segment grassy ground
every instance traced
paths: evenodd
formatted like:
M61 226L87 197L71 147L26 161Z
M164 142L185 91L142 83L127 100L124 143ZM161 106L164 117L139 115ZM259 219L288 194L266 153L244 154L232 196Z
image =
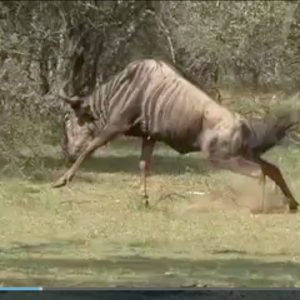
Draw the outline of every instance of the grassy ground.
M55 151L50 149L41 166L34 168L29 164L22 172L24 178L18 175L1 177L0 204L0 286L82 286L173 287L194 285L199 286L240 286L255 287L262 286L283 287L300 286L300 214L291 215L283 213L263 215L252 215L249 209L259 204L262 188L254 180L222 171L214 171L198 159L198 154L180 156L166 147L158 147L155 152L152 175L149 180L150 208L146 209L142 206L137 187L139 181L138 164L139 142L114 143L101 151L100 158L88 160L81 168L69 188L51 189L51 183L66 170L61 161L55 159ZM277 148L266 157L280 165L289 185L299 201L300 174L299 161L300 150L293 148ZM280 203L280 196L271 192L273 186L269 185L268 203Z

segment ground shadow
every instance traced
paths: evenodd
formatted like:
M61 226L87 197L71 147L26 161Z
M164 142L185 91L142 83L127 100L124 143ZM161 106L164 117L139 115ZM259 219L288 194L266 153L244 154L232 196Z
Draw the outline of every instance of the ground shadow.
M25 252L25 253L36 254L42 253L45 251L49 254L60 254L62 251L62 249L65 249L77 247L82 245L86 243L85 242L78 239L74 240L70 239L71 240L60 240L54 241L50 243L46 242L42 243L33 243L29 244L18 242L12 243L12 246L8 248L4 248L0 247L0 255L3 254L9 255L10 254L15 254L20 255Z
M0 281L3 286L36 286L53 287L57 286L106 287L187 287L193 286L200 287L222 286L227 287L293 287L299 283L300 277L300 264L295 262L267 262L250 258L242 258L220 259L217 255L214 260L204 260L172 259L167 257L157 258L142 256L111 256L104 260L90 259L45 258L42 256L49 255L47 244L26 247L28 256L24 256L24 245L15 246L15 254L18 248L23 254L17 258L3 257L0 261L0 269L3 275L8 269L10 274L18 274L18 276L1 276ZM68 240L67 244L61 244L61 248L73 244ZM38 257L32 258L31 255L38 253ZM48 244L49 250L53 248L53 244ZM1 250L2 255L7 256ZM57 242L54 248L58 246Z
M80 177L80 180L87 181L91 180L85 176L81 176L80 171L84 172L103 173L118 173L120 172L132 174L139 174L139 160L141 143L139 139L117 139L104 148L99 149L103 152L100 156L97 155L88 159L82 164L76 177ZM159 174L175 175L188 173L195 174L205 174L217 171L212 168L206 160L201 159L200 152L192 155L180 155L169 147L162 143L158 143L155 147L152 163L152 174ZM55 178L59 176L58 172L63 173L69 165L62 157L62 152L58 149L56 155L47 155L47 153L42 157L21 157L22 164L18 168L22 170L20 173L5 167L9 162L0 156L0 162L1 176L8 178L25 177L33 181L42 182L55 180ZM55 171L55 176L52 175Z
M207 163L203 161L194 157L182 156L175 157L157 154L153 156L152 167L153 173L158 174L168 174L172 175L181 174L186 172L195 173L202 173L210 171L209 167ZM81 169L85 171L92 172L115 173L122 172L126 173L139 174L139 156L133 154L131 155L117 156L113 155L103 156L104 157L91 158L82 164ZM61 161L56 161L50 158L44 158L43 160L46 165L50 168L54 165L59 168L61 165Z
M188 173L197 174L203 174L214 171L209 168L208 163L194 157L183 156L175 157L158 154L153 157L152 168L152 174L157 175L163 174L172 175L176 175ZM85 161L80 167L78 174L81 172L106 173L120 173L139 174L139 155L129 154L121 156L119 155L110 155L99 157L92 157ZM70 164L68 164L62 159L51 157L43 157L35 160L27 159L22 166L22 176L25 176L34 181L47 181L53 179L52 173L55 171L56 174L63 173ZM2 176L7 178L14 177L12 178L18 177L18 173L7 170L6 172L2 172ZM0 160L0 170L4 163L4 162Z

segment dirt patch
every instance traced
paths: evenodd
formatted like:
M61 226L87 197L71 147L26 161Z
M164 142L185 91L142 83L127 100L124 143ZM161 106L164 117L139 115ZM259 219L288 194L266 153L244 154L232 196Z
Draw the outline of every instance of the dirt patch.
M227 203L227 205L223 202L222 201L214 200L209 197L202 197L200 201L200 199L191 201L187 208L189 210L195 210L199 212L209 212L215 210L235 209L234 205L230 207Z
M232 176L231 184L232 188L232 194L235 194L233 201L236 201L237 206L244 207L248 208L252 213L282 213L286 212L286 207L283 201L283 196L280 190L276 189L274 184L268 180L266 181L264 199L263 201L263 185L256 180L248 178L241 176Z
M276 190L274 185L267 181L265 188L265 196L263 204L262 199L263 194L262 185L256 180L240 176L231 175L233 176L228 176L224 190L219 190L211 191L211 194L198 197L192 200L188 208L189 209L194 209L199 211L224 210L247 210L254 214L263 213L287 213L287 208L283 202L283 197L280 190Z

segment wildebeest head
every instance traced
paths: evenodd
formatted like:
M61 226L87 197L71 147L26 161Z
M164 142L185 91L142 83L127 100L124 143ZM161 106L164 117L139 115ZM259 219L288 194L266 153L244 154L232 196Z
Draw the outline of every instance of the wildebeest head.
M62 147L66 158L69 162L74 162L80 153L90 141L94 138L95 130L95 123L85 98L76 97L69 97L61 90L60 96L66 104L65 109L63 125L63 143Z

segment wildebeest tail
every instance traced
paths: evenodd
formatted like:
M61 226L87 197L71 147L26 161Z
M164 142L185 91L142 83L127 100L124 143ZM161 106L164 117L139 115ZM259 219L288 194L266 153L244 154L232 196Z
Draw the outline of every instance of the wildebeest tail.
M290 113L279 116L281 117L270 118L266 120L250 119L249 124L252 132L248 141L248 145L254 155L261 155L280 143L284 137L288 134L288 132L294 128L299 122L298 120L295 121Z

